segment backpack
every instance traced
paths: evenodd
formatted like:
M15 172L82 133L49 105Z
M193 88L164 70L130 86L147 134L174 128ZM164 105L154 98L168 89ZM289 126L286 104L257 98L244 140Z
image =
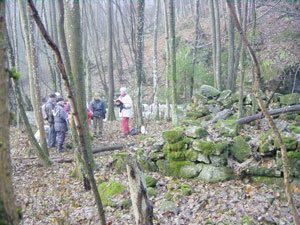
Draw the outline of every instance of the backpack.
M92 106L93 110L94 111L98 111L99 112L103 110L102 103L101 101L95 101L93 104L93 108Z

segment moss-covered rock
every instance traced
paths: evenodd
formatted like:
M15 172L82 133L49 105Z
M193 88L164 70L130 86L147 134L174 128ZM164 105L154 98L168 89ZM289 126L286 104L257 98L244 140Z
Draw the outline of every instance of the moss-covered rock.
M185 154L185 158L187 161L191 161L193 162L197 161L198 156L198 152L192 149L190 149L186 151Z
M120 174L125 172L126 170L126 166L128 158L128 154L126 153L117 153L113 155L113 167L116 173Z
M231 151L231 154L236 158L238 162L244 162L247 158L251 156L252 152L251 153L251 148L250 146L242 136L238 136L233 139L233 141L234 141L230 151Z
M213 87L208 85L202 85L200 88L200 93L207 98L212 99L210 98L218 97L220 95L220 91Z
M259 139L259 152L263 154L273 151L274 151L275 147L274 144L274 140L271 129L269 131L261 133Z
M201 171L202 169L202 164L195 164L191 165L188 165L181 168L180 173L180 177L188 179L197 177Z
M200 153L198 155L197 161L202 163L209 164L210 164L210 160L208 156L204 154Z
M205 106L201 106L203 107L199 107L187 110L186 115L187 117L195 119L201 118L208 115L209 113L209 109Z
M232 178L233 178L233 172L230 168L224 167L218 167L210 165L204 164L203 163L203 167L198 177L200 180L205 182L212 183L228 180Z
M229 137L235 137L237 134L237 124L236 122L237 118L236 116L232 116L225 120L219 120L215 125L215 127L222 136Z
M299 143L297 139L295 137L291 137L283 136L283 141L286 147L287 151L293 151L297 149ZM275 138L274 144L277 149L280 149L279 142Z
M197 126L192 126L188 127L185 131L185 133L187 137L196 138L201 138L206 137L209 133L208 134L207 130Z
M181 177L181 168L184 168L182 167L187 166L194 165L194 163L187 161L172 161L162 160L158 160L157 163L156 163L159 169L159 171L163 173L164 175L176 177Z
M231 90L225 90L221 92L220 95L217 100L222 103L223 101L227 99L231 96L232 92Z
M114 201L114 198L119 196L125 193L126 191L126 187L122 184L118 182L112 180L110 181L101 183L98 187L98 191L101 197L103 205L105 206L109 206L114 207L118 206L118 201Z
M149 197L156 197L158 193L153 187L149 187L148 189L147 187L147 192Z
M215 166L219 167L222 166L226 166L228 163L228 151L226 150L225 152L220 155L212 155L209 157L212 165Z
M283 107L284 106L292 105L300 103L300 93L290 93L292 94L288 94L280 96L280 103Z
M293 177L300 178L300 152L298 151L290 151L292 152L288 152L288 156L289 168L290 176ZM281 154L278 150L276 158L276 164L278 169L282 169L282 164L283 166L281 155Z
M254 166L256 167L251 167L249 168L245 171L247 175L253 176L257 176L272 177L281 177L281 171L276 169L277 168L269 168L261 166Z
M145 180L146 182L147 187L154 187L152 188L156 187L157 181L154 177L150 176L146 176Z
M239 98L238 93L233 93L235 94L232 94L227 98L222 101L222 104L224 108L230 108L234 105L233 104L239 101Z
M156 152L152 152L151 151L150 156L151 161L154 161L155 162L160 159L163 159L165 155L163 154L165 153L158 151L154 151Z
M178 142L182 140L183 140L184 136L184 132L181 130L171 130L163 132L163 137L166 142L170 144L173 144Z
M166 144L163 148L163 150L165 153L170 152L175 152L187 150L189 143L190 142L189 139L186 139L179 141L175 143L170 144Z
M290 128L293 133L296 134L300 134L300 126L294 125L293 124Z
M181 193L185 196L188 196L192 194L193 190L191 186L187 184L181 184L180 188L179 189Z
M211 141L201 140L195 140L194 142L193 140L193 144L192 146L194 150L198 151L204 155L207 156L212 155L210 154L214 153L215 147L215 143Z

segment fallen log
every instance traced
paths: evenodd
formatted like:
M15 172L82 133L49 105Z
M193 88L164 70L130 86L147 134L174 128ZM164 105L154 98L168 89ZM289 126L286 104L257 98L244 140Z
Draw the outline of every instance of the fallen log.
M295 112L300 112L300 104L296 104L298 105L294 105L281 108L270 110L269 109L269 114L273 116L275 115L288 113ZM259 113L254 115L253 115L242 118L236 121L236 123L240 125L249 123L255 120L264 118L264 117L263 113Z
M116 145L102 147L93 149L93 154L97 154L99 153L112 151L121 150L127 147L130 147L135 145L135 143L130 143L126 145L124 145L120 144ZM53 158L52 161L56 163L71 163L75 160L72 158ZM24 158L16 157L12 157L12 159L24 160L28 160L39 159L36 157L28 157Z

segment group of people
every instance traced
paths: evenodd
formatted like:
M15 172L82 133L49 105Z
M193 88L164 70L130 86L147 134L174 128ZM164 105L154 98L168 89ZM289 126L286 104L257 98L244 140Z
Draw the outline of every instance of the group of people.
M69 103L62 98L59 93L54 93L49 95L49 98L46 103L42 106L42 110L44 119L49 125L49 130L47 138L48 148L53 148L57 147L58 152L63 152L65 139L69 126L71 108ZM87 112L88 124L91 125L91 120L93 120L93 131L95 136L102 136L103 126L103 121L106 116L106 105L99 94L95 94L92 101L87 108ZM120 94L119 98L115 100L115 105L119 107L120 110L121 124L124 137L130 134L129 123L129 119L133 117L133 103L131 97L127 93L125 86L120 89Z

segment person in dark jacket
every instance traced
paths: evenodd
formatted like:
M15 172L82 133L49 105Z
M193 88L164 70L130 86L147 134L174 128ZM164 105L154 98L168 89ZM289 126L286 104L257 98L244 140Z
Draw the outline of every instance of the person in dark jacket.
M49 124L49 133L47 138L48 142L48 148L52 148L55 147L56 139L56 133L54 127L54 120L53 111L56 105L57 98L55 94L51 94L49 97L49 98L44 107L45 107L44 112L45 110L45 114L44 118Z
M64 144L66 133L68 129L68 115L64 108L64 101L61 97L57 100L57 104L55 108L53 113L54 119L54 126L56 134L57 148L59 152L63 152L64 150L63 146Z
M94 135L102 135L103 125L103 119L105 119L106 111L106 109L105 104L103 100L101 100L100 95L96 94L94 95L94 99L91 103L89 108L93 114L92 118L93 118Z

